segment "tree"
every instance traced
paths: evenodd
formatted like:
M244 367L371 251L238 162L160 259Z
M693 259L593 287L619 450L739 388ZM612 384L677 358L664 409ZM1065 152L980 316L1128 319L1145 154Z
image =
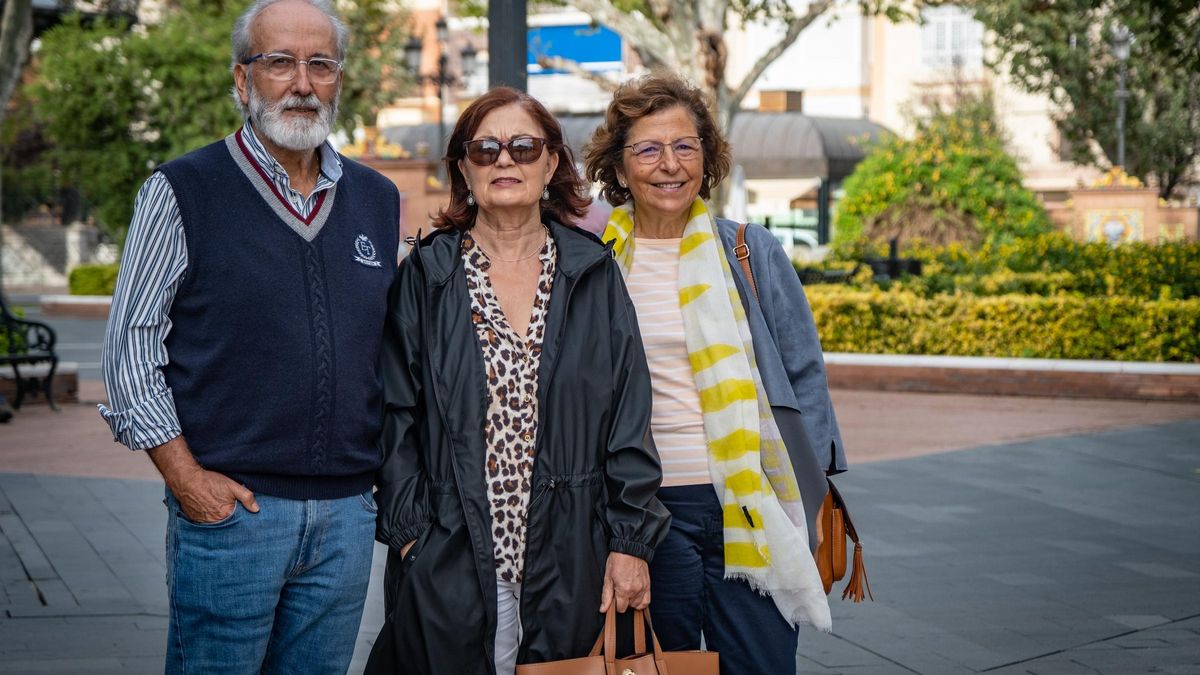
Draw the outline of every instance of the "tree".
M1061 110L1056 122L1070 148L1073 161L1105 167L1117 163L1116 98L1120 65L1112 53L1110 32L1116 24L1127 26L1135 36L1127 65L1126 172L1157 185L1161 196L1170 198L1176 187L1195 179L1193 169L1200 154L1200 45L1195 38L1200 26L1200 6L1193 0L977 0L971 4L976 18L991 32L997 58L991 65L1007 72L1018 86L1029 92L1046 95Z
M123 240L137 190L156 165L225 136L240 123L230 97L229 39L234 19L246 7L247 1L178 0L169 7L161 23L131 31L124 21L99 20L86 24L76 15L43 35L36 79L28 92L65 182L78 186L101 227L118 242ZM399 26L403 18L387 0L359 0L343 8L353 40L364 39L348 55L338 128L349 131L372 118L380 106L395 97L399 83L392 68L403 36Z
M19 132L5 125L10 102L25 69L34 32L34 18L31 0L9 0L0 4L0 130L0 160L7 159L9 146ZM92 3L94 13L115 14L128 13L137 0L105 0ZM0 197L0 221L5 213L10 214L14 211L2 203L4 198ZM65 11L75 4L71 1L64 0L56 4ZM0 195L4 191L0 185Z
M21 76L28 54L29 46L33 31L32 4L31 0L7 0L0 11L0 124L3 123L10 98ZM2 200L0 202L0 215L4 212ZM0 158L5 153L0 152ZM0 195L4 194L0 188Z
M839 5L858 6L865 15L884 15L893 20L913 16L927 0L812 0L798 10L790 0L566 0L545 5L568 5L589 15L595 21L618 33L646 67L666 69L680 74L708 91L720 124L727 132L743 100L770 64L779 58L810 26L823 17L828 18ZM731 25L755 23L778 23L783 33L757 60L738 82L728 82L724 35ZM617 83L586 71L578 64L562 58L540 58L542 66L570 71L612 90ZM480 14L481 0L464 0L459 4L465 13Z
M974 94L960 88L953 108L946 108L931 100L932 114L915 122L916 129L912 138L890 137L873 149L847 180L837 214L836 241L840 247L853 248L863 238L880 240L898 237L905 240L920 239L928 243L998 241L1050 231L1049 220L1035 195L1022 186L1022 177L1015 159L1006 152L990 94Z

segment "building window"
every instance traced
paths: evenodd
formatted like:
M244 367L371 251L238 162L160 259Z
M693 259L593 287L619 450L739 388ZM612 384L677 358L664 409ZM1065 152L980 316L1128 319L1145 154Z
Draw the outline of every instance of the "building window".
M983 63L983 26L973 18L969 11L954 6L944 6L922 10L921 59L924 67L935 69L948 69L952 68L975 69L981 68Z

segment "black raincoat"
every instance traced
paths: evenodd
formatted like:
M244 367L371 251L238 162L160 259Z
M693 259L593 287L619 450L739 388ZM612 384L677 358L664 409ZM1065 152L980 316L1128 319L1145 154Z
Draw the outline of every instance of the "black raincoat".
M367 673L492 674L497 598L491 522L485 491L485 442L486 382L482 355L476 339L457 231L438 231L419 242L402 265L391 293L382 361L386 410L381 445L385 460L379 476L377 539L389 547L385 588L386 621L370 658ZM517 663L528 663L586 655L603 624L599 609L606 558L611 550L650 560L669 523L669 514L654 496L661 481L661 467L650 437L651 386L635 313L610 251L590 234L552 222L547 225L557 244L558 255L538 377L539 421L527 523L526 553L520 614L524 632ZM415 539L402 560L399 549Z

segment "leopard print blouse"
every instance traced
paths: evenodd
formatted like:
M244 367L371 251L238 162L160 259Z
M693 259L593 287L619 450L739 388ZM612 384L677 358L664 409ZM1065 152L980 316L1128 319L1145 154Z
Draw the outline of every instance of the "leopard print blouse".
M485 469L497 578L509 582L523 581L527 506L530 498L538 421L537 376L556 261L554 238L549 236L539 254L542 265L526 337L518 336L510 326L487 275L492 262L467 233L463 238L462 249L468 290L471 298L472 317L487 373L487 407L484 429L487 456Z

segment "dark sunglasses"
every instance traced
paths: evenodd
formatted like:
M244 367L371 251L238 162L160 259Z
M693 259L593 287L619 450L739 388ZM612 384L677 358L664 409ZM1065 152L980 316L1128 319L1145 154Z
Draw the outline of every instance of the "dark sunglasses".
M526 164L533 163L539 159L546 144L546 139L529 136L517 136L505 142L494 139L487 138L468 141L463 143L467 158L474 164L480 166L488 166L494 164L498 159L502 150L507 149L512 160L517 163Z

